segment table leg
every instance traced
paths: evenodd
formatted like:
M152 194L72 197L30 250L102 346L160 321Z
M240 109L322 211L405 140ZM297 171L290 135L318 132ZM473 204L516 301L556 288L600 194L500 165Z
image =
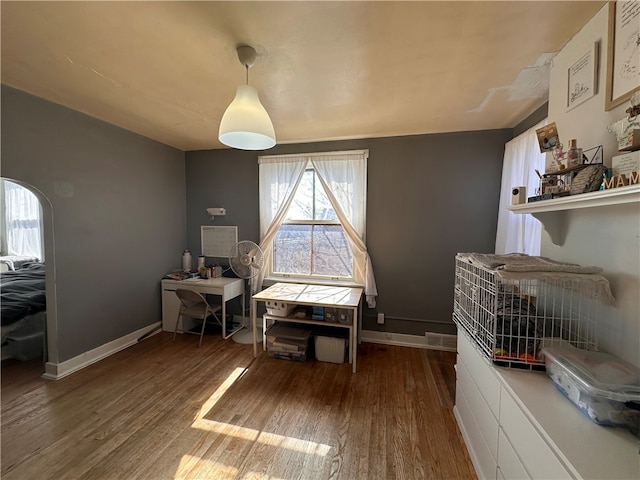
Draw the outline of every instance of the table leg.
M358 321L356 317L358 314L358 309L356 308L353 312L353 325L351 329L352 333L352 337L353 337L351 341L352 347L350 348L352 356L352 372L356 373L357 348L358 342Z
M223 339L227 339L226 332L226 305L224 293L223 293L221 297L222 309L222 335Z
M257 304L256 300L252 299L251 302L251 311L252 333L254 357L257 358L257 331L256 318Z

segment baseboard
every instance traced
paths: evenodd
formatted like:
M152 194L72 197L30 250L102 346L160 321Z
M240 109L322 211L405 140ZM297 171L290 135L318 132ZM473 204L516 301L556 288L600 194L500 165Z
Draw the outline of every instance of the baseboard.
M455 348L450 348L446 345L436 346L424 335L413 335L388 332L365 330L361 330L361 341L373 343L402 346L427 349L435 349L449 351L456 351Z
M83 353L75 357L60 363L47 362L45 365L45 373L41 376L46 379L57 380L99 361L124 349L137 343L141 337L149 336L159 332L161 326L161 322L157 322L100 346L92 350Z

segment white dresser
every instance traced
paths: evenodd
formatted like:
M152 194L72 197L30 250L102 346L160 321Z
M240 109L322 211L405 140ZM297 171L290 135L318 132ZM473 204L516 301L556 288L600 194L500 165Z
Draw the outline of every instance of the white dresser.
M555 479L574 478L597 479L640 479L640 440L623 429L603 427L594 423L557 390L552 381L543 373L496 367L482 356L463 331L458 330L458 343L456 397L454 412L479 478L498 479Z

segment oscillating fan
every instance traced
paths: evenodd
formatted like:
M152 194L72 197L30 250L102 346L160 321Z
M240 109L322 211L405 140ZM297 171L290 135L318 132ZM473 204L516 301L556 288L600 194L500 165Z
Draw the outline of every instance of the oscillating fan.
M234 273L241 279L249 280L257 276L263 267L263 253L258 244L251 241L244 240L237 243L233 246L229 254L229 264ZM235 342L243 344L253 343L253 332L251 328L251 323L249 323L249 330L242 331L237 333L232 337ZM262 333L257 335L258 342L262 342ZM250 312L249 318L252 317ZM243 310L243 318L245 313Z

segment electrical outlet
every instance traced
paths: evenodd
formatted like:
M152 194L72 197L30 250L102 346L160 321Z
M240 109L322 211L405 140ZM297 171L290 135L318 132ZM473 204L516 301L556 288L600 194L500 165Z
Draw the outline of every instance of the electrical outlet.
M377 323L382 325L383 323L384 325L384 313L378 313L377 316Z

